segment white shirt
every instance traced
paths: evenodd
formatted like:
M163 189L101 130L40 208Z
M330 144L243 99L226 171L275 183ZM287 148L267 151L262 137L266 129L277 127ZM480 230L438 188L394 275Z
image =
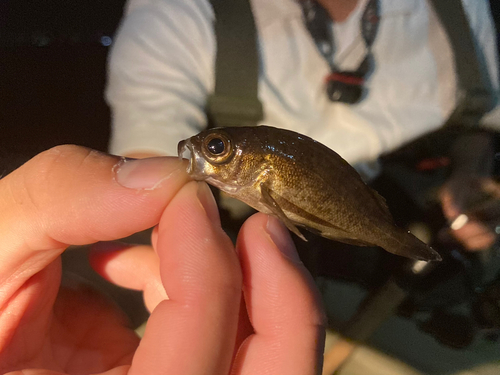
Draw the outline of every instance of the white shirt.
M430 4L424 0L381 0L381 19L373 50L376 66L366 85L370 93L360 104L352 105L329 102L323 81L329 73L329 67L318 51L303 22L301 7L295 0L251 0L259 36L261 67L259 82L259 95L264 107L264 124L287 128L307 135L330 147L352 164L371 160L441 126L455 107L457 82L452 51L444 30ZM130 0L110 58L107 98L112 110L112 129L111 152L118 154L141 152L176 155L178 142L195 134L206 126L204 108L207 95L213 91L216 42L213 30L214 15L208 0ZM498 92L498 75L496 38L487 0L463 0L471 26L485 56L494 86ZM335 43L338 50L336 58L341 69L355 69L366 51L360 32L360 18L366 1L360 1L356 9L345 22L334 24ZM487 125L500 127L500 111L498 107L482 121Z

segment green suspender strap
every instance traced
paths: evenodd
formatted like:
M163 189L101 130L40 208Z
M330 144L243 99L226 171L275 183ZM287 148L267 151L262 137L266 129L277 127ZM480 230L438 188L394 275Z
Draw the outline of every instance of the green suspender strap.
M210 127L239 126L256 125L263 117L262 105L258 98L259 58L257 44L257 34L254 20L249 0L210 0L215 14L214 30L217 42L217 48L215 64L215 86L214 93L208 97L206 110Z
M497 98L492 86L485 60L471 29L461 0L430 0L441 22L447 33L454 55L456 71L458 78L458 88L457 107L446 124L452 125L473 126L477 125L483 116L494 108L497 102Z

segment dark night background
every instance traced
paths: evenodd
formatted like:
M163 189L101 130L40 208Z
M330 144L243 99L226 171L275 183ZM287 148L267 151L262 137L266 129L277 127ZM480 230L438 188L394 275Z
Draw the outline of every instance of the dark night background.
M125 0L88 0L81 2L58 0L1 0L0 8L0 175L7 173L39 152L58 144L74 143L106 151L109 132L109 110L103 99L106 73L106 61L109 49L106 45L114 34L121 17Z

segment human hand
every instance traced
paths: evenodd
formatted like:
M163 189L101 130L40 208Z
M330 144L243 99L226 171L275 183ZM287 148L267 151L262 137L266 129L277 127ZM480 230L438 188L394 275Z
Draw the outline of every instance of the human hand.
M32 375L69 373L74 374L247 374L265 373L312 374L319 372L322 344L322 315L311 278L297 259L287 231L274 219L261 214L255 215L246 222L239 236L236 253L219 224L215 203L206 185L189 181L184 164L173 158L154 159L120 164L117 158L72 146L63 146L43 153L0 181L0 232L3 246L0 255L0 373ZM61 269L60 255L69 244L79 245L121 238L159 223L153 241L156 252L147 247L124 247L99 244L93 251L92 262L101 273L116 283L143 290L148 307L153 310L141 343L128 327L125 320L109 301L85 288L59 289ZM246 303L240 304L242 287ZM246 319L245 305L251 322Z
M473 212L477 208L478 203L483 196L492 197L493 204L488 203L487 207L491 212L491 208L495 209L499 202L494 201L500 197L498 185L492 179L476 179L470 178L457 181L452 181L444 186L440 192L440 197L443 213L450 223L450 232L468 251L479 251L488 249L493 245L496 239L496 235L483 221L479 220Z

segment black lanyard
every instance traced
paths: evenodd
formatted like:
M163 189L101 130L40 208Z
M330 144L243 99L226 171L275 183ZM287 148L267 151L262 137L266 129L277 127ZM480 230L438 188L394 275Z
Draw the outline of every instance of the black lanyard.
M374 60L372 52L372 46L377 35L380 21L380 4L379 0L368 0L366 6L362 15L360 24L361 34L366 46L366 56L355 71L342 71L334 64L335 46L333 31L331 24L332 21L326 10L318 3L312 0L299 1L302 7L305 24L313 39L314 40L318 50L328 63L332 73L326 77L327 93L330 100L342 102L350 104L355 104L361 101L366 93L364 87L365 81L368 75L374 68Z

